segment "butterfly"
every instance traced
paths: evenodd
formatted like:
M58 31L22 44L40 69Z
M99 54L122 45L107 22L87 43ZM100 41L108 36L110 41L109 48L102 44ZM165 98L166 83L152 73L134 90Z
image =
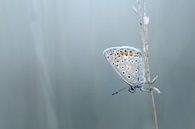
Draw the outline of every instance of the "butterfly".
M145 71L144 58L141 50L138 49L133 47L127 46L121 46L119 47L112 47L107 49L103 51L103 54L109 63L120 77L128 84L128 87L123 88L112 94L113 95L117 94L121 91L127 88L130 88L127 90L131 93L134 93L136 89L140 89L142 91L151 91L151 89L147 89L142 86L147 83L146 80L145 75ZM156 80L157 76L156 78L154 78L152 83ZM156 89L157 91L157 88Z

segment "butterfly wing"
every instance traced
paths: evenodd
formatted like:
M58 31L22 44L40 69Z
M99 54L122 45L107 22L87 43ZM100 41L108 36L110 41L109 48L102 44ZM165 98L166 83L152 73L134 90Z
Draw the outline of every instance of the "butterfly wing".
M123 46L119 47L113 47L106 49L103 53L107 60L114 69L121 77L124 81L130 85L134 86L143 84L145 80L144 73L144 64L142 52L138 49L132 47L126 46Z

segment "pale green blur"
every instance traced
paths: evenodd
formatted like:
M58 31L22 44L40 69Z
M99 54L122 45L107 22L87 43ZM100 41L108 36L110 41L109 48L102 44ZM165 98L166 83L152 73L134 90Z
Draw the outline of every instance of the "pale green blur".
M102 52L106 48L114 46L127 45L142 49L142 45L139 33L137 18L132 9L132 5L135 4L135 0L0 0L0 129L153 129L151 99L149 94L138 92L131 94L126 90L115 96L110 95L126 85L114 71L103 57ZM154 0L148 0L147 5L147 12L150 17L150 64L153 75L151 76L159 75L156 85L161 90L162 94L156 96L159 124L160 129L194 129L195 127L195 60L195 7L194 9L195 1L191 0Z

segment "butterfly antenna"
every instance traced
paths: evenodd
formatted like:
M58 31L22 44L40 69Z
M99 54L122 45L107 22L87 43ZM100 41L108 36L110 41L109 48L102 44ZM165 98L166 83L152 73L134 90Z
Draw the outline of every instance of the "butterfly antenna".
M128 86L120 89L116 92L112 93L112 95L115 95L124 90L130 87Z
M155 93L161 94L160 93L162 92L156 87L148 88L142 88L144 87L140 88L140 90L146 92L151 93L152 90L156 92Z

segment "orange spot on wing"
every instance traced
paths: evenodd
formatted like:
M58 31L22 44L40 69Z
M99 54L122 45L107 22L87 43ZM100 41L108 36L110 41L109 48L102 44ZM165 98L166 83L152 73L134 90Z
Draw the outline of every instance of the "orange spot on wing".
M122 52L121 50L120 53L123 57L124 53L123 50Z
M139 57L139 52L136 52L134 55L134 57Z
M119 62L120 61L117 57L114 61L115 62Z
M127 56L128 56L128 52L125 50L124 54Z
M133 56L133 52L131 50L129 53L130 56Z

